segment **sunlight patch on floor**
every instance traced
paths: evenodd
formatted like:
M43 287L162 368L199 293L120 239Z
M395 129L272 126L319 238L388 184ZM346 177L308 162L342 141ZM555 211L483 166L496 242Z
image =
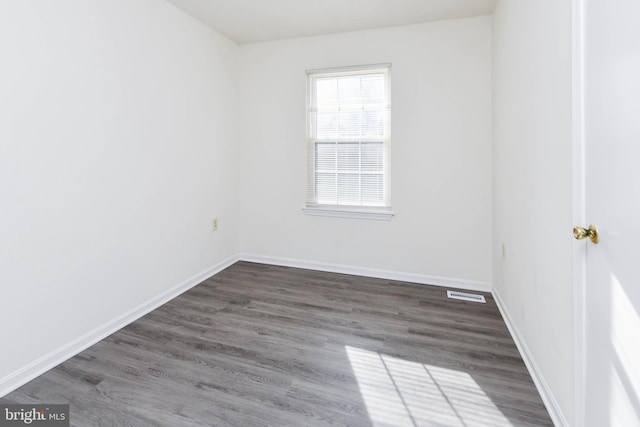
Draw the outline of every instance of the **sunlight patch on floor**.
M513 426L469 374L463 372L410 361L353 347L345 347L370 419L374 426L408 426L435 425L468 427L475 426Z

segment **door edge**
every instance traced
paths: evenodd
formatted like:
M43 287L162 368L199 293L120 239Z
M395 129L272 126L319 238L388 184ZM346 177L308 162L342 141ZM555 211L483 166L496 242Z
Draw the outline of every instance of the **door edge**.
M584 74L585 40L584 18L585 4L586 0L572 0L572 131L572 219L574 225L581 225L586 223L586 154L585 135L584 88L585 78ZM585 390L586 378L586 277L586 245L575 244L572 251L573 269L573 291L574 295L573 306L573 324L574 396L574 407L573 426L585 426L586 394Z

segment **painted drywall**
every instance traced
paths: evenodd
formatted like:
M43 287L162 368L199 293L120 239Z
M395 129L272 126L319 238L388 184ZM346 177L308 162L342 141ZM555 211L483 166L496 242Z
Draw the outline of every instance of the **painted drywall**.
M0 2L0 242L0 380L75 339L173 287L237 252L237 161L235 109L236 92L237 46L166 2L153 0L85 1L81 0L33 1ZM219 218L219 231L212 233L212 217Z
M522 1L501 0L494 13L493 22L493 234L494 286L550 392L561 418L570 424L573 417L572 309L571 164L571 0Z
M487 16L392 28L242 45L239 56L239 100L243 126L240 130L241 161L239 174L241 215L239 238L241 252L263 256L378 269L491 283L491 18ZM380 221L306 216L303 212L307 174L305 129L306 69L377 63L392 63L392 105L391 200L395 215L391 221Z

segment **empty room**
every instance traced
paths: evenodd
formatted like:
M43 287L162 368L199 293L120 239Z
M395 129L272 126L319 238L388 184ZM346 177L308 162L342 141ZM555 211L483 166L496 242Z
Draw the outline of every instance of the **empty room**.
M627 0L328 0L0 0L0 426L558 426L565 427L640 426L640 276L636 271L640 210L640 169L631 162L640 157L640 83L640 4Z

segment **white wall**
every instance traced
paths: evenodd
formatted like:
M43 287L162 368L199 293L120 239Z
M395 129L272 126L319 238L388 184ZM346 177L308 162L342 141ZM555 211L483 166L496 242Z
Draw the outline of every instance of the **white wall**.
M235 114L237 46L162 0L85 1L81 0L33 1L0 1L0 348L0 387L8 375L221 261L237 252L237 159ZM211 233L211 220L216 215L220 221L220 231Z
M573 417L572 310L571 163L571 0L522 1L501 0L494 13L493 30L493 52L494 56L493 127L494 136L493 155L493 228L494 286L523 342L540 372L561 417L570 423ZM505 258L500 248L503 241L505 245Z
M482 282L488 287L491 278L491 17L479 17L409 26L245 45L240 46L239 102L241 106L240 221L240 249L245 253L385 270ZM366 64L392 62L392 139L391 194L394 217L390 222L305 216L302 210L306 195L306 162L305 111L306 69Z

